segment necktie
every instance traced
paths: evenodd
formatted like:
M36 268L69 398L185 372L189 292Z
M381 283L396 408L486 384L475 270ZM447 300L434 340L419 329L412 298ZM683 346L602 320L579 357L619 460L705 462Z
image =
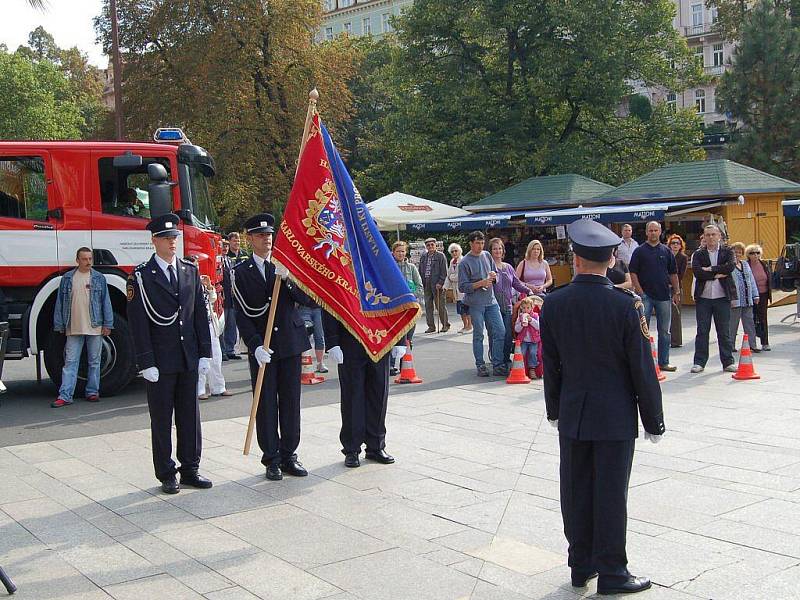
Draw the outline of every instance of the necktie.
M170 283L173 290L177 295L178 292L178 285L175 270L173 265L169 265L168 267Z

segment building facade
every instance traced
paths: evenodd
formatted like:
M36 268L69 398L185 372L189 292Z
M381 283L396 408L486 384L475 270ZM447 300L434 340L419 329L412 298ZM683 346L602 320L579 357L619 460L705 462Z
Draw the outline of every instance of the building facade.
M323 8L323 20L321 28L316 37L317 41L331 40L338 35L345 33L355 36L361 36L365 35L380 36L392 31L391 18L400 14L403 9L413 4L413 0L322 0Z

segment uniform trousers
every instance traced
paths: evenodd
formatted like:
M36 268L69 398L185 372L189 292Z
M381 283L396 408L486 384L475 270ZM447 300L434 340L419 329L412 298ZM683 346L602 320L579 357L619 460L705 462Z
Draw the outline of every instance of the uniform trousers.
M344 453L359 453L363 443L369 451L376 451L385 448L386 427L385 423L388 399L388 382L390 363L390 352L375 364L364 352L354 357L345 354L344 363L338 366L341 399L340 403L342 422L340 438Z
M565 535L569 543L568 564L576 574L588 575L596 570L599 574L598 586L605 587L616 585L627 580L626 530L627 526L627 494L635 444L635 440L609 441L581 441L560 435L560 484L561 506Z
M180 464L179 470L183 475L197 472L200 461L202 442L199 407L197 400L197 391L198 371L194 369L176 373L165 374L161 373L157 382L147 382L147 395L150 418L154 468L157 479L163 481L174 476L176 472L176 465L172 458L172 422L174 413L177 438L177 457Z
M265 368L266 372L263 379L259 404L256 415L257 439L263 454L261 461L265 466L272 464L277 465L294 458L300 441L300 434L301 354L272 360ZM255 389L259 367L254 357L250 354L249 361L252 388Z

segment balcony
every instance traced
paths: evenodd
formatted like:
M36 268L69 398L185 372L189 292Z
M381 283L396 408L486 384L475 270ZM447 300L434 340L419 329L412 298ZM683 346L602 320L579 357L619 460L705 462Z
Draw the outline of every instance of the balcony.
M714 24L710 23L703 23L703 24L691 26L682 26L683 35L688 38L712 33L714 30Z
M718 65L716 66L705 66L704 71L706 75L715 76L721 76L725 71L725 65Z

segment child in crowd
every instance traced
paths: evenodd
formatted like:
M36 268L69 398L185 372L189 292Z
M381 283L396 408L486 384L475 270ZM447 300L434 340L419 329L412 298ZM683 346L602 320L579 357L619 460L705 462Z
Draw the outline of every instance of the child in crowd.
M201 280L204 298L208 315L208 322L211 335L212 355L211 370L206 374L199 374L197 392L199 400L209 399L209 394L216 396L230 396L234 394L226 389L226 384L222 370L222 352L219 340L222 328L214 309L217 296L215 286L207 275L201 275Z
M534 310L534 302L532 297L526 297L519 301L519 312L514 327L516 334L516 338L521 344L522 354L525 359L528 372L528 376L532 379L538 379L536 372L536 368L538 365L538 349L541 338L539 328L539 316Z

